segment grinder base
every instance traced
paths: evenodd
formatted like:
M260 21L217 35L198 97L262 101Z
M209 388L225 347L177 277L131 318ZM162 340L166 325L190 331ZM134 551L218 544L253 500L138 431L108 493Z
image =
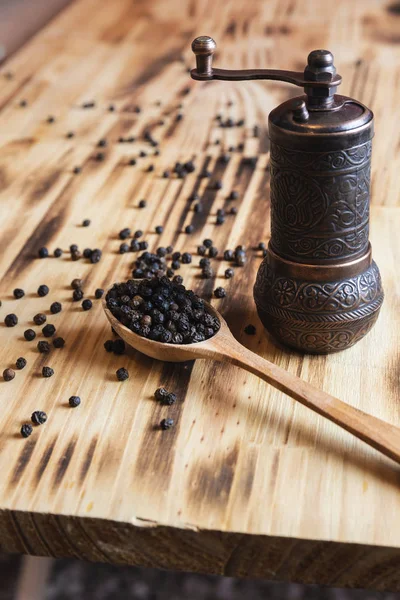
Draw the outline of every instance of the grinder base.
M378 316L384 297L379 269L371 257L371 247L368 253L359 259L348 263L337 265L305 265L289 261L280 257L269 248L267 255L260 266L254 288L254 297L260 319L267 330L283 344L307 353L322 354L340 351L350 347L363 337L373 326Z

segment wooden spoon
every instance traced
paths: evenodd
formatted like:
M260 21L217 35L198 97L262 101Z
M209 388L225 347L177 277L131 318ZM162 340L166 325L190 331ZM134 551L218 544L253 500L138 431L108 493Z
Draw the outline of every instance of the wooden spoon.
M147 356L163 361L180 362L202 358L235 364L256 375L284 393L343 428L390 458L400 463L400 429L360 410L315 387L293 374L252 352L242 345L234 338L222 316L209 303L204 302L209 312L220 320L221 328L212 338L199 343L176 345L149 340L133 332L116 319L106 305L105 294L102 301L105 313L113 328L126 343Z

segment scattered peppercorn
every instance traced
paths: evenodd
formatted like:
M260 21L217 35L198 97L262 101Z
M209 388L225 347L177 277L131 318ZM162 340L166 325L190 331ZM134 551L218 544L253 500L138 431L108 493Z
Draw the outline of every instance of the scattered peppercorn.
M17 288L13 290L13 294L16 299L18 299L22 298L25 294L24 290L19 288Z
M185 227L185 233L187 234L191 234L194 230L194 226L191 224L190 224Z
M234 259L234 252L231 250L228 249L224 251L224 260L229 261L235 260Z
M37 345L38 351L45 354L50 352L50 348L51 350L49 343L46 341L39 341Z
M224 274L226 279L229 279L233 277L234 275L234 270L231 268L227 268L229 269L226 269Z
M26 107L27 105L27 100L23 99L20 102L20 107Z
M94 249L90 257L90 261L93 265L94 264L98 263L101 259L102 255L102 251L99 249Z
M67 133L66 136L68 138L73 138L75 134L73 134L75 133L71 131Z
M113 112L115 111L115 105L111 104L110 104L108 108L108 111Z
M52 376L54 374L54 370L51 368L47 366L44 366L42 369L42 374L44 378L48 378Z
M100 288L97 288L95 291L95 298L97 299L101 299L104 293L104 289Z
M73 173L76 174L80 174L82 169L80 168L82 167L76 166L75 166L73 170Z
M206 252L206 247L203 245L199 245L197 248L197 252L200 256L204 256Z
M3 371L3 377L6 382L13 380L15 376L15 372L13 369L9 368L8 368Z
M62 304L59 302L53 302L50 307L50 310L52 314L56 314L62 311Z
M266 249L266 244L263 242L259 242L258 247L257 245L257 250L261 250L262 251Z
M185 252L182 254L181 261L183 264L190 264L192 261L192 256L190 253L186 252Z
M70 407L74 407L74 408L79 406L81 402L81 400L79 396L71 396L69 399L69 403Z
M206 248L210 248L213 244L213 241L212 240L207 238L203 240L203 244Z
M222 287L217 287L214 291L214 296L219 299L223 298L226 296L226 292L224 288Z
M145 208L147 205L147 204L146 200L142 199L143 200L140 200L138 205L140 209L141 208Z
M156 400L161 402L162 401L168 396L168 392L164 387L160 387L155 391L154 396Z
M61 248L56 248L54 251L54 257L58 258L62 256L63 252Z
M104 347L107 352L111 353L113 350L113 340L106 340L105 344L104 342Z
M56 330L55 326L51 324L48 324L43 327L42 332L45 337L50 337L54 335L56 331Z
M76 289L74 290L81 288L83 284L83 280L78 278L76 278L72 280L71 285L72 289Z
M54 116L49 116L47 119L47 123L49 123L50 124L55 122L55 120Z
M49 287L46 285L40 285L38 289L37 290L38 295L41 297L42 297L46 296L49 292Z
M82 306L83 310L86 311L90 310L92 307L92 301L89 299L85 299L84 301L83 299Z
M161 400L161 404L169 406L175 404L177 398L175 393L171 392L170 392Z
M58 337L53 340L53 346L58 349L64 347L65 343L65 341L62 337Z
M39 426L40 425L44 424L47 420L47 414L43 411L34 411L31 416L31 420L34 424Z
M216 225L222 225L225 221L225 217L222 215L217 215L216 221Z
M162 430L167 430L171 429L174 425L174 420L169 418L165 418L167 419L162 419L161 423L160 421L160 426Z
M17 325L18 323L18 317L14 314L12 313L5 316L4 322L7 327L13 327Z
M76 289L75 289L72 296L74 302L75 301L81 301L84 295L83 290L79 288L78 288Z
M82 223L83 228L84 227L86 227L90 226L91 222L91 220L89 219L84 219Z
M126 368L119 368L116 372L117 379L120 381L124 381L128 379L129 378L129 374Z
M42 258L47 258L49 254L48 249L45 247L41 247L38 252L38 254L39 258L44 259Z
M19 370L21 370L26 366L27 362L25 358L23 357L19 357L16 362L16 368Z
M93 108L97 105L96 104L95 101L90 101L83 103L82 108L86 109Z
M127 243L123 242L125 243L120 244L119 251L120 254L123 254L129 252L130 248L130 247Z
M28 329L24 331L24 336L27 341L31 341L35 339L36 335L35 331L32 329Z
M155 227L155 232L158 234L162 234L164 230L163 226L159 225Z
M32 426L29 424L23 424L20 431L22 437L27 438L32 434L33 430Z
M217 257L218 253L218 249L216 247L212 246L208 249L208 254L210 258L214 258Z
M250 324L244 328L245 333L249 335L255 335L256 333L256 327L254 325Z
M236 191L232 190L228 196L227 199L231 201L236 200L239 198L239 193Z
M234 206L230 208L229 214L234 215L236 215L238 212L238 210L236 206Z
M170 170L165 170L163 173L163 178L169 178L171 173L170 174Z
M117 339L112 341L112 352L116 355L123 355L126 349L125 341L120 338Z
M195 204L193 208L194 212L198 214L199 213L201 213L203 209L203 205L199 202Z

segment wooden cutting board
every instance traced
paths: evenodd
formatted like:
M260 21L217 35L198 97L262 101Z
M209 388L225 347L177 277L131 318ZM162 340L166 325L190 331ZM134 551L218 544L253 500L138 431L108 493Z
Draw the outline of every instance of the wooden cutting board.
M208 298L217 285L225 285L228 297L214 301L242 344L351 404L399 426L400 5L374 1L77 0L5 64L0 73L1 318L15 312L20 320L15 328L0 327L0 372L22 356L29 361L11 382L0 381L0 549L6 551L335 585L400 590L400 468L340 429L240 369L202 361L193 364L162 364L128 350L126 356L107 354L102 344L112 336L98 300L84 313L79 302L72 302L71 279L81 276L88 299L96 288L129 277L135 255L118 253L121 228L142 229L151 249L170 244L195 255L193 263L180 269L186 283ZM252 287L262 254L251 248L269 239L268 111L297 91L282 83L253 82L207 84L190 81L187 69L194 64L189 44L196 35L210 34L219 42L218 65L225 67L302 68L310 49L328 47L343 78L341 91L371 106L377 116L373 158L371 236L375 260L382 271L386 299L376 327L352 349L330 356L305 356L278 347L260 326L252 298ZM220 252L244 243L249 248L247 264L229 281L222 276L228 264L216 258L214 281L200 279L196 249L204 237L212 238ZM43 311L66 342L65 348L40 355L35 344L42 338L32 316ZM102 261L92 266L87 260L72 262L67 251L71 243L103 250ZM18 432L34 410L45 410L49 420L25 441ZM161 177L165 169L193 158L197 170L183 179ZM179 400L172 408L162 407L152 398L156 387L166 386ZM215 226L217 209L234 204L239 208L222 226ZM36 258L40 246L65 249L64 257ZM221 128L214 117L245 119L245 127ZM161 150L156 156L142 134L150 126ZM243 152L234 151L227 165L217 159L221 152L244 142ZM187 197L198 192L205 210L195 215ZM172 417L177 425L170 432L157 429L161 418ZM116 381L115 369L125 366L131 378L123 384ZM23 331L32 326L39 334L34 342L24 341ZM48 284L51 293L43 298L36 296L39 284ZM67 406L71 394L82 397L80 408ZM46 364L56 372L49 380L40 376ZM244 334L245 324L257 325L255 337ZM225 198L234 189L241 197L230 205ZM59 301L63 311L52 316L49 305ZM19 301L11 293L18 286L27 294ZM118 143L120 137L137 136L136 143ZM210 181L223 180L222 190L210 189ZM210 169L211 179L198 179L201 169ZM191 236L182 232L189 223L195 225ZM95 101L95 108L82 109L83 102ZM161 236L153 233L156 225L165 225ZM259 125L260 137L253 137L253 125ZM82 219L91 219L90 228L81 227ZM138 209L140 199L147 199L147 208ZM106 148L96 147L106 137Z

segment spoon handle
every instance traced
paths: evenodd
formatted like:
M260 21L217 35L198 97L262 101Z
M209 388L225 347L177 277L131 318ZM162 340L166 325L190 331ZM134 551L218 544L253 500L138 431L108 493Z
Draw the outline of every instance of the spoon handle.
M295 375L250 351L231 337L223 341L216 353L215 358L235 364L256 375L289 396L348 431L383 454L400 464L400 429L380 419L366 413L313 386Z

